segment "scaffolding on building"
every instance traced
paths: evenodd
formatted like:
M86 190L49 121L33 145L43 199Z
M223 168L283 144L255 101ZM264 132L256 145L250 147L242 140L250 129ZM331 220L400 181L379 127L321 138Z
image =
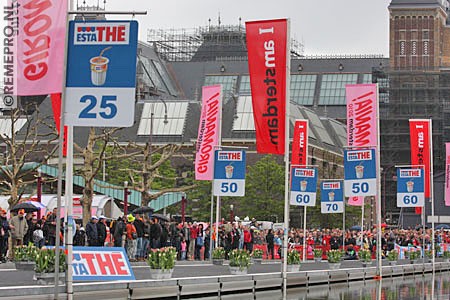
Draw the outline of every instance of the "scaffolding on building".
M147 32L147 40L164 60L173 62L176 61L238 61L247 59L247 51L245 37L245 28L241 25L222 25L214 26L210 25L191 29L149 29ZM291 39L291 57L299 58L303 56L304 47L303 44L294 39Z

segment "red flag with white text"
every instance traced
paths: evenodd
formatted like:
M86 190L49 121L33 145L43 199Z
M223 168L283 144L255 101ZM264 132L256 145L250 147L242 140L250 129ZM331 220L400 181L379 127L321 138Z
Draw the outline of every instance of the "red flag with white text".
M270 20L246 22L246 35L248 54L248 59L254 121L256 133L256 147L258 153L267 153L283 155L285 152L285 125L286 103L289 103L286 97L287 73L289 44L288 33L288 19L280 19L278 20Z
M425 198L430 198L430 165L431 161L430 150L430 142L431 144L429 133L431 120L427 119L426 120L420 119L409 119L410 129L411 158L411 165L424 165L425 179ZM422 208L417 206L416 211L417 215L418 214L422 213Z
M292 148L292 155L291 164L294 165L306 166L308 163L308 120L295 120L294 134Z

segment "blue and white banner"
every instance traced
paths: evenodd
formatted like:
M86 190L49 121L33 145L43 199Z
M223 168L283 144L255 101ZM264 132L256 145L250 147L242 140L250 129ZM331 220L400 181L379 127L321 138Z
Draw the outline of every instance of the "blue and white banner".
M216 196L245 196L245 185L246 163L246 153L242 150L215 150L214 170L213 193Z
M137 49L138 27L137 21L69 21L69 36L67 68L65 117L67 125L80 126L119 127L129 127L133 125L134 121Z
M343 213L344 211L343 181L341 180L337 181L323 181L321 184L321 213Z
M345 179L344 188L346 197L363 196L376 196L376 166L375 149L361 149L359 150L344 150L344 171Z
M290 204L300 206L315 206L316 202L317 187L318 173L316 168L292 167L291 170L291 181Z
M425 202L424 183L424 168L397 168L397 207L423 207Z
M120 247L73 247L73 281L105 281L128 280L135 280L134 274L124 248Z

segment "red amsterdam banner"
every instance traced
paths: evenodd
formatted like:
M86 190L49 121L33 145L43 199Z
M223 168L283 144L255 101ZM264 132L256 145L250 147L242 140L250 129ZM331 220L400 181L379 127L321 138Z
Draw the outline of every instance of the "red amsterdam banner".
M195 167L195 180L212 180L214 174L213 170L214 164L214 156L215 146L218 146L220 142L220 129L221 125L220 123L222 95L222 89L221 85L215 85L211 86L204 86L202 90L202 108L198 130L198 135L196 148Z
M308 164L308 120L296 120L294 129L294 133L292 149L292 162L291 160L292 165L296 165L305 166Z
M283 155L285 151L285 126L286 98L287 70L288 34L288 23L287 19L282 19L278 20L268 20L262 21L246 22L246 34L248 54L248 59L254 119L256 134L256 147L258 153L269 153Z
M410 128L410 133L411 155L411 165L424 165L425 177L425 198L430 198L430 161L431 163L430 154L430 138L429 134L430 126L430 120L412 119L409 120ZM421 213L421 207L416 207L416 213Z
M446 143L446 159L445 178L445 204L446 206L450 206L450 143Z

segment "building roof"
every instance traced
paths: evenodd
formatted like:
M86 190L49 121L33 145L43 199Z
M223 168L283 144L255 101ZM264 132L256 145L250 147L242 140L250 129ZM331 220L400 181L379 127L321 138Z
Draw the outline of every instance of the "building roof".
M398 7L406 7L410 8L413 7L433 7L440 6L444 8L448 7L448 0L392 0L389 6L389 8Z

